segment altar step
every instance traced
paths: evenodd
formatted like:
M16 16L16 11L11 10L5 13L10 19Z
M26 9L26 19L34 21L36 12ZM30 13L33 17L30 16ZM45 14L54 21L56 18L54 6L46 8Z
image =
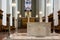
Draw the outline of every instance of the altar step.
M51 36L53 35L49 36L40 37L32 36L27 36L27 33L19 33L15 34L11 34L10 37L10 38L5 37L3 40L60 40L60 33L59 35Z

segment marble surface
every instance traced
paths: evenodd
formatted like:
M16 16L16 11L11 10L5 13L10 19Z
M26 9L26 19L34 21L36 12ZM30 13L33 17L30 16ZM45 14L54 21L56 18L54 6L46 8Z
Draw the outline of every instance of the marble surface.
M10 39L9 40L60 40L60 34L57 36L49 36L41 37L29 36L25 35L28 33L21 33L15 34L16 33L10 35ZM8 40L8 38L5 37L4 40Z
M28 23L27 24L27 35L32 36L49 36L51 32L51 23L47 23L43 22L39 23L41 22L30 22Z

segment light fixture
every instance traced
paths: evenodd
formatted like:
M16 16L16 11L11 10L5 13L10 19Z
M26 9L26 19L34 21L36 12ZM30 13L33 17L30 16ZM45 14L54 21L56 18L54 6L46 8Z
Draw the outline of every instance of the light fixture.
M50 7L51 5L51 3L47 3L47 5L45 6Z
M38 18L38 15L36 15L36 18Z
M21 14L19 16L21 19Z
M18 14L21 12L17 11Z
M12 3L12 6L15 7L16 5L16 3Z
M39 14L42 14L42 11L40 11Z

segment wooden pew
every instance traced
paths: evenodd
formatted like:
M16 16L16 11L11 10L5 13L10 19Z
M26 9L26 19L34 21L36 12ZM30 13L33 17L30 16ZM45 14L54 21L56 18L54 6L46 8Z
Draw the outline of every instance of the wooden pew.
M58 12L58 24L56 28L59 32L60 34L60 9Z
M46 16L42 17L42 21L45 22L45 17Z
M2 31L8 31L9 29L9 21L10 21L7 15L7 25L5 27L3 24L2 29ZM13 26L10 26L10 30L15 30L14 22L14 18L12 18L13 20Z
M1 9L0 11L0 31L2 31L2 18L3 14L2 16L3 11Z
M60 25L60 9L58 12L58 18L59 20L58 19L59 23L59 27Z
M55 26L55 31L58 33L60 33L60 9L58 12L58 24L59 25Z
M58 11L58 17L59 25L55 26L54 26L53 15L54 14L50 14L48 17L50 23L51 21L51 28L53 33L53 28L55 27L55 31L56 33L60 33L60 11Z
M49 15L48 18L48 22L51 22L51 32L53 32L54 25L53 18L53 13Z
M8 31L9 29L9 19L7 15L6 19L7 17L7 25L3 25L2 30L3 31Z

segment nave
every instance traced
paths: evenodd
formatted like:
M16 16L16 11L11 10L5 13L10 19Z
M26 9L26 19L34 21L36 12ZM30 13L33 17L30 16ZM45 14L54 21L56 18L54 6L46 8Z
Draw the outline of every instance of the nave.
M0 35L1 40L3 39L4 40L8 40L10 38L12 40L20 40L24 38L24 40L27 39L25 40L29 39L27 40L31 39L32 40L36 39L37 40L37 39L42 40L40 39L45 40L50 40L48 39L53 40L51 39L56 40L57 37L57 40L59 40L60 36L60 0L0 0L0 33L1 37Z

